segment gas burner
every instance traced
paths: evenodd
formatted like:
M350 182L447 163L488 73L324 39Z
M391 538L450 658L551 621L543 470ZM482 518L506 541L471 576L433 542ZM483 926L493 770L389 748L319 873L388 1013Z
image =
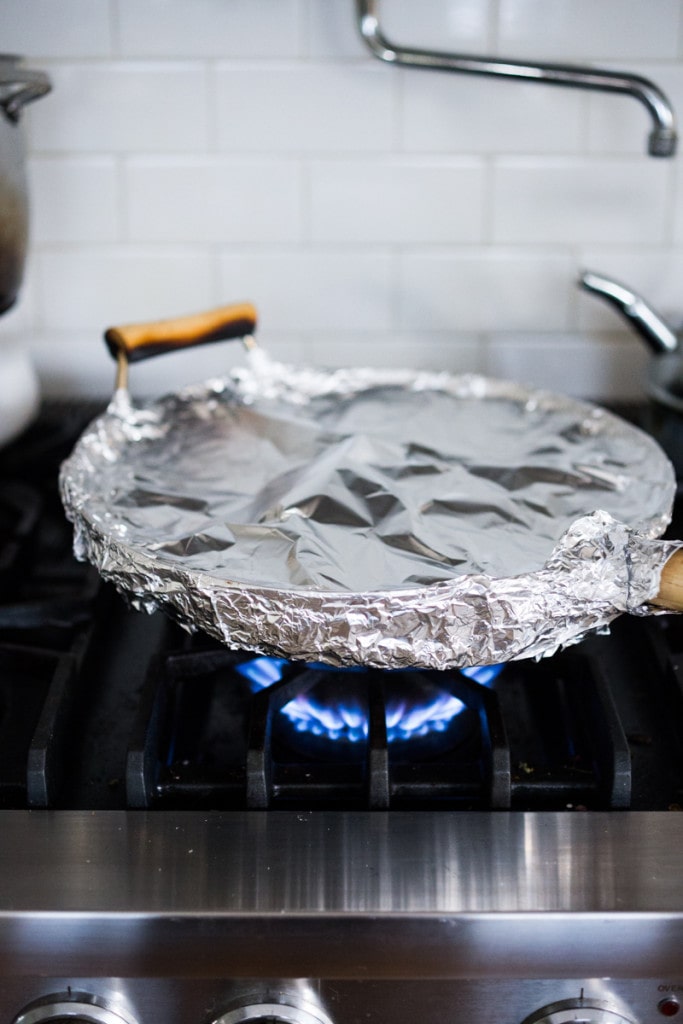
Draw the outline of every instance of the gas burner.
M53 408L17 442L0 452L0 675L0 807L25 808L200 810L496 810L564 812L568 809L661 811L683 806L683 616L616 620L608 636L595 636L546 660L511 662L495 686L484 685L491 670L393 672L349 671L281 661L227 648L200 633L189 636L159 614L148 617L133 612L84 565L73 561L71 527L65 520L55 487L59 461L76 439L65 424L87 419L94 410ZM415 695L435 702L412 704Z
M415 670L374 671L362 668L336 668L316 663L303 666L292 665L284 659L257 657L237 665L235 670L249 681L253 693L272 686L290 671L294 672L302 690L284 706L279 717L279 735L298 749L308 753L353 756L354 747L361 751L368 738L370 726L370 704L373 688L381 687L382 693L387 743L394 748L410 747L425 752L449 749L471 733L472 716L467 714L467 705L454 694L449 686L450 674ZM504 666L498 665L464 670L463 674L483 685L490 686Z

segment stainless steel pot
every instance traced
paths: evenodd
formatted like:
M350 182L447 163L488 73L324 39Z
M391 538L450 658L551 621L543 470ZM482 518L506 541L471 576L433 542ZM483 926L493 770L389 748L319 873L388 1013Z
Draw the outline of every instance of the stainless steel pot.
M650 304L627 285L593 271L584 271L579 280L581 287L609 303L645 343L652 354L645 387L651 402L647 426L658 439L673 463L678 477L683 476L683 353L679 335Z
M12 55L0 55L0 314L10 308L16 300L23 277L28 231L28 208L23 139L19 119L24 105L46 94L51 88L48 76L43 72L24 69L20 65L20 58Z

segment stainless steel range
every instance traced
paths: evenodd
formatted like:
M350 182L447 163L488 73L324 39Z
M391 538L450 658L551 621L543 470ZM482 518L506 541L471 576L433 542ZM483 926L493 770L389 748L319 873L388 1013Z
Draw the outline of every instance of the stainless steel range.
M0 1011L7 1022L86 1021L108 1024L230 1024L261 1020L316 1024L498 1019L506 1024L584 1022L651 1024L677 1014L683 998L683 761L683 625L675 616L618 622L612 631L541 662L519 662L485 673L351 671L343 672L228 651L204 636L188 636L162 617L137 615L71 555L71 535L55 492L57 468L93 410L52 406L31 430L0 455L0 731Z

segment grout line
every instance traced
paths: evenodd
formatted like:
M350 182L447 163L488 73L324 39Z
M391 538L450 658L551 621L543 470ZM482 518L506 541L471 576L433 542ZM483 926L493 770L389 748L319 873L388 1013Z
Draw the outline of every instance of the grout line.
M206 143L207 154L216 155L219 151L219 141L218 92L217 75L218 77L217 61L207 61L204 76L205 98L206 130L207 134Z
M497 172L497 165L494 158L489 156L484 160L483 173L484 177L483 200L483 205L481 221L482 245L490 246L494 245L495 223L495 196Z
M130 244L130 234L131 230L130 217L130 207L127 184L127 158L122 154L115 154L113 158L116 182L116 209L117 225L116 240L121 243Z
M488 43L493 54L498 54L500 31L500 20L501 16L500 5L500 0L490 0L488 32Z
M300 220L300 235L298 246L300 250L313 245L313 228L312 219L313 215L312 202L312 174L311 159L316 159L309 156L300 161L299 174Z
M295 9L297 45L299 58L303 61L308 61L311 59L312 15L310 5L310 0L297 0Z
M108 16L109 20L111 44L110 49L112 59L120 59L123 55L123 44L121 28L121 15L118 3L118 0L108 0Z
M675 171L675 162L668 169L668 181L666 190L668 197L668 203L665 203L663 212L664 222L662 236L662 243L671 249L675 246L676 224L676 212L679 205L680 177Z

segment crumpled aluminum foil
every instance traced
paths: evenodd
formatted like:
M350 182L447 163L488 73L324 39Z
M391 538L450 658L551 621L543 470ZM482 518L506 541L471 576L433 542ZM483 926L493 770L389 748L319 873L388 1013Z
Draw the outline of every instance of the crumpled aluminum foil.
M89 427L62 468L61 487L66 513L75 526L75 555L91 562L140 610L164 609L190 629L201 628L230 646L296 659L392 668L418 666L445 669L547 655L608 623L621 612L645 613L656 594L663 565L679 544L655 540L668 525L675 487L673 470L659 447L644 433L597 407L515 384L473 376L362 369L326 371L281 366L257 350L248 365L225 378L186 388L139 410L121 390L106 412Z

